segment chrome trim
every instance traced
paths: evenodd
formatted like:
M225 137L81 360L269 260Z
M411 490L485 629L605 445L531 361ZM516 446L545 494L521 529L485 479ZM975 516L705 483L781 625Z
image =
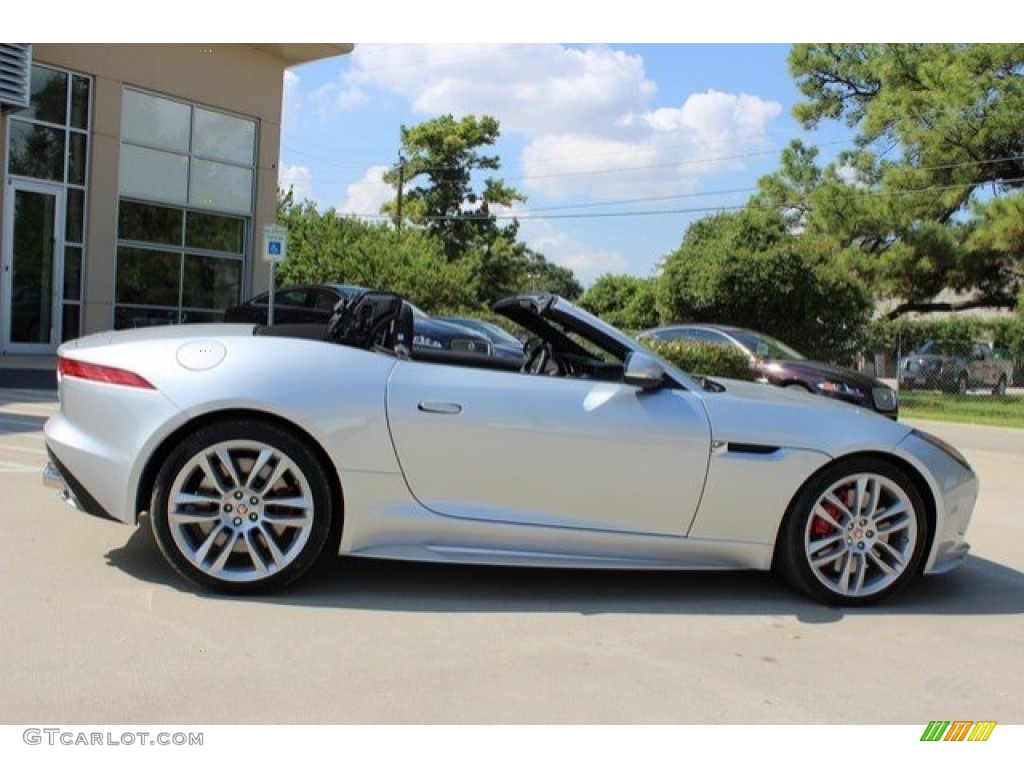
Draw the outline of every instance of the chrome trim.
M45 466L42 472L42 480L43 486L56 491L59 498L70 506L78 510L82 509L80 504L69 488L66 482L58 469L52 462L48 462Z
M44 487L59 491L65 489L66 485L62 476L57 468L52 462L48 462L45 466L42 473L42 480Z

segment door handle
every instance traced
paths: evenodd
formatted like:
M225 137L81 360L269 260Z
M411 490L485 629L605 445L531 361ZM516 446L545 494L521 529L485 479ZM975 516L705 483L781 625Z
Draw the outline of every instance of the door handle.
M420 401L417 407L419 411L427 413L432 413L450 415L456 415L460 414L462 410L462 406L456 403L434 402Z

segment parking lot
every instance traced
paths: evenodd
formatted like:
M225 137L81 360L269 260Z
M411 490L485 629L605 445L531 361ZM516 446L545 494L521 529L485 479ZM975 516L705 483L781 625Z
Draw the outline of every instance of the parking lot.
M55 407L53 392L0 389L0 592L5 620L0 638L0 720L4 723L198 723L221 724L294 723L757 723L924 724L940 718L1024 723L1022 640L1024 633L1024 523L1020 501L1024 430L937 424L925 425L963 450L981 477L981 496L971 529L972 557L958 572L917 581L882 607L845 611L813 604L767 574L623 573L476 568L335 559L288 592L264 599L230 599L199 593L165 567L146 524L135 529L76 513L40 485L43 422Z

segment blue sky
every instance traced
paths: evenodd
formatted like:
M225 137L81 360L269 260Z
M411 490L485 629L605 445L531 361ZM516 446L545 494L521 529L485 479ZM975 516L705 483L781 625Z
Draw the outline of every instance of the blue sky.
M497 175L528 196L527 202L510 212L521 221L521 238L552 261L572 268L585 285L604 272L651 275L659 260L678 245L688 223L712 209L744 204L758 178L777 169L781 149L796 137L820 146L825 159L852 145L852 134L838 123L804 132L790 114L800 96L787 69L788 44L642 44L638 45L500 44L357 44L353 54L296 68L287 73L281 156L281 183L293 186L297 197L313 199L319 208L372 218L395 191L380 181L381 173L397 160L401 125L413 125L440 115L494 115L502 125L502 139L494 150L503 164Z
M840 124L828 124L806 133L790 117L799 96L785 64L790 40L885 41L992 40L994 26L988 13L965 14L952 0L932 0L925 15L916 4L860 0L855 8L825 10L819 0L719 0L711 4L632 0L628 4L586 0L519 0L513 5L481 5L478 0L396 1L387 5L309 1L292 13L264 12L250 3L182 0L156 24L112 27L88 4L56 0L45 20L31 4L18 4L4 13L9 37L55 41L152 42L241 42L272 39L305 42L355 41L353 54L289 70L286 77L280 177L301 196L351 215L373 216L391 191L379 181L382 170L397 160L400 128L443 115L491 114L502 122L499 176L528 196L528 202L509 213L519 217L521 237L551 260L572 268L585 285L604 272L648 275L680 241L688 223L711 210L743 204L759 177L776 169L782 148L795 136L820 147L824 161L851 145L851 133ZM563 44L560 39L646 41L642 44Z

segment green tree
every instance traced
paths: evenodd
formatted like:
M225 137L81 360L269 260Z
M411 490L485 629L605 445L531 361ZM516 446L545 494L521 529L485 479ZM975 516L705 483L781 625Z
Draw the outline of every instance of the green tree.
M656 302L656 278L645 278L628 275L603 274L587 290L580 301L581 306L619 328L636 331L658 325L659 319Z
M696 321L730 323L760 330L793 345L813 358L846 361L855 350L860 332L868 318L872 302L860 281L835 267L831 241L805 234L799 236L792 231L784 214L775 210L753 207L741 211L719 214L696 222L689 228L679 249L667 256L656 289L662 322Z
M977 233L991 229L1006 203L982 202L992 196L1018 207L1024 179L1024 44L949 44L893 45L874 44L807 44L794 46L789 56L790 69L805 99L793 112L807 129L825 120L840 120L857 129L858 150L844 154L839 164L855 182L843 184L835 168L825 171L809 196L808 231L834 237L845 265L865 278L879 294L902 298L915 308L945 287L980 291L985 305L1011 305L1024 280L1023 258L999 238Z
M491 207L508 206L527 198L503 181L492 177L484 179L482 189L474 187L474 172L500 169L500 161L497 155L483 154L482 148L494 145L500 133L499 121L489 116L467 116L458 121L449 114L414 126L401 128L402 161L384 175L384 180L394 186L401 195L401 220L425 228L439 237L449 262L466 256L474 245L493 243L500 236L514 243L517 231L516 221L500 227ZM399 224L398 200L384 204L381 211L392 214ZM417 183L422 176L426 183Z
M425 231L415 230L398 231L385 224L369 224L354 218L340 216L333 208L321 213L314 203L307 201L296 205L288 194L279 196L279 220L289 231L288 258L278 272L281 282L335 282L352 284L400 293L429 312L445 309L458 309L477 305L477 291L470 263L448 263L438 238Z

